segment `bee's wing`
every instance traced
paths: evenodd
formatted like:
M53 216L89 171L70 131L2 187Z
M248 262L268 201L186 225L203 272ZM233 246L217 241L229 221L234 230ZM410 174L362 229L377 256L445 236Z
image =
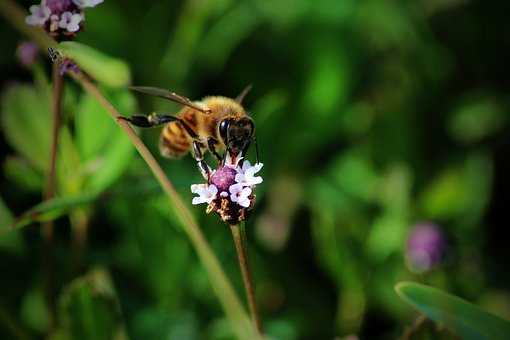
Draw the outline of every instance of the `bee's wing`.
M203 108L195 104L189 99L183 96L177 94L168 90L154 87L138 86L131 86L130 89L143 93L156 96L173 101L182 105L190 107L204 113L210 113L210 110L206 108Z

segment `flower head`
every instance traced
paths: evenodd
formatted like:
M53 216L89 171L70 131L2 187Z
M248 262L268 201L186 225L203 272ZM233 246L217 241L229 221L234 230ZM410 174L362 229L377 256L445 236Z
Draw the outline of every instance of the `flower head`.
M423 222L415 225L412 230L408 238L407 243L406 256L408 265L412 271L420 273L430 270L431 268L440 263L445 252L446 244L444 236L439 227L433 223L427 222Z
M93 7L104 1L102 0L42 0L40 5L34 5L30 7L31 15L26 17L27 25L43 27L50 35L54 36L57 40L61 40L72 37L81 29L84 19L83 9L89 7Z
M193 204L204 203L208 203L207 212L216 212L224 222L234 224L246 219L249 212L254 207L255 197L253 190L256 185L262 183L262 177L258 176L253 176L263 167L262 163L258 163L252 166L248 161L244 160L239 167L238 163L232 164L228 162L211 173L207 184L198 184L192 185L192 192L199 194L199 197L193 198ZM203 191L206 187L213 190L211 194L207 194Z

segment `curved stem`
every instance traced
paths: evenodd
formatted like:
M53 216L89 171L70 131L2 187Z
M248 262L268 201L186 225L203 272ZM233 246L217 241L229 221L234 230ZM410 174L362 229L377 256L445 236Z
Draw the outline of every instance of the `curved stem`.
M253 322L261 335L263 332L262 325L258 311L255 296L255 289L252 277L252 275L248 260L246 232L245 231L244 224L237 224L235 225L230 225L231 230L236 250L241 271L249 308Z

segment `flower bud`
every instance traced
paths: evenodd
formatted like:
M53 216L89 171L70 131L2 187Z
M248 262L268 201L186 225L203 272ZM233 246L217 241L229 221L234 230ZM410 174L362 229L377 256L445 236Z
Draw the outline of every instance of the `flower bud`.
M407 263L411 270L418 273L421 273L429 270L441 262L446 248L446 243L443 234L438 226L429 222L422 222L415 225L408 236L406 253Z

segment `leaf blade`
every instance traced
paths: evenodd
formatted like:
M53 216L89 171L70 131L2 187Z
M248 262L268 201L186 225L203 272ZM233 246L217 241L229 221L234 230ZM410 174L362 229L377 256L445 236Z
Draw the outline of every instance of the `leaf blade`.
M499 340L507 339L510 335L510 322L484 311L475 305L464 300L456 296L451 295L436 288L411 282L400 282L395 287L397 294L405 301L436 322L440 322L463 338L468 339L490 339Z

